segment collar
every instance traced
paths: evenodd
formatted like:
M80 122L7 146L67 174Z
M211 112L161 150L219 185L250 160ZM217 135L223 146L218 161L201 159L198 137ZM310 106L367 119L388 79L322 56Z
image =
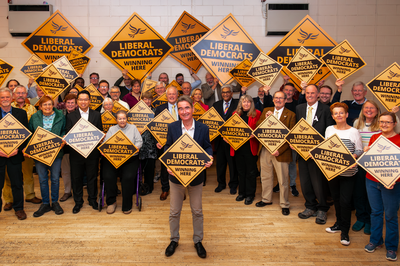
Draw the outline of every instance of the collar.
M307 103L307 110L308 112L308 108L311 107L314 109L312 110L316 110L318 107L318 102L319 104L318 100L316 103L311 106Z
M187 129L185 127L182 120L181 124L182 130L189 131L189 130L193 130L195 127L195 122L194 118L192 124L191 128Z
M226 103L230 104L229 105L229 107L232 101L232 97L230 100L231 101L225 102L225 100L223 100L224 104L225 107Z
M85 112L79 108L78 107L80 114L89 114L89 112L90 108L87 108L89 109Z
M354 99L351 104L363 105L367 100L367 98L364 98L363 104L362 102L361 104L357 103Z

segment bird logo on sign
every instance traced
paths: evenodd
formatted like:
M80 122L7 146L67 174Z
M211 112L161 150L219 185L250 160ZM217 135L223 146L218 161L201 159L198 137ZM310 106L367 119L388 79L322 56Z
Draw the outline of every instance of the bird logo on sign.
M81 125L83 124L79 125L79 130L81 131L89 127L87 126L89 125Z
M305 54L299 53L299 59L302 60L302 59L307 57L308 55L309 54Z
M211 113L209 113L208 118L209 119L215 118L217 116Z
M46 134L37 134L37 140L40 141L45 137L48 135Z
M48 75L51 76L56 75L54 74L58 74L57 73L51 70L50 69Z
M328 147L331 149L336 148L340 148L341 146L341 145L334 143L331 139L330 142L330 146L328 143Z
M239 125L242 123L239 121L235 121L237 120L232 119L232 123L233 127L235 125Z
M269 127L271 127L277 125L277 122L273 122L270 120L268 120L267 125Z
M112 120L110 117L105 116L104 115L103 120L104 123L108 122Z
M300 125L299 126L300 130L298 131L302 133L304 131L308 131L309 128L308 127L304 127Z
M379 144L378 145L378 150L376 150L380 153L382 153L382 151L387 150L388 150L392 147L391 146L387 146Z
M66 31L68 27L69 26L62 27L64 26L56 24L53 20L52 23L53 30L49 30L54 34L55 34L59 31Z
M194 112L196 113L201 112L201 110L197 108L194 108Z
M251 66L245 63L243 65L244 70L245 69L246 69L250 67Z
M346 49L342 46L341 48L340 46L340 50L339 52L340 54L347 53L348 53L352 50Z
M59 66L60 68L66 66L68 65L62 61L59 62Z
M37 63L39 61L36 59L32 58L30 63L33 64Z
M398 74L390 70L389 73L388 79L389 78L390 79L398 77L400 77L400 74Z
M268 59L264 59L260 58L259 60L261 64L267 63L268 61Z
M185 29L182 29L183 34L184 33L188 33L186 32L190 29L195 29L193 28L197 25L195 24L189 24L182 22L182 27Z
M132 26L132 25L128 25L130 26L129 28L133 34L127 34L132 38L133 38L138 34L144 34L146 30L147 29L143 29L143 30L140 28L138 29Z
M299 43L304 44L305 41L310 40L315 40L318 36L319 34L308 33L303 30L300 27L300 34L302 39L298 39Z
M145 110L145 108L141 106L139 106L138 108L138 112L139 111Z
M125 140L124 138L119 138L117 135L115 139L117 140L114 142L118 143L121 142Z
M229 36L235 36L240 32L238 31L231 30L224 25L223 28L224 34L221 34L221 36L224 40L225 39Z
M182 141L181 140L182 147L179 148L183 151L187 148L191 148L193 145L194 144L189 144Z
M161 121L163 122L167 120L169 120L169 118L163 115L162 114Z
M10 126L12 126L16 123L13 122L10 122L6 120L5 119L5 123L4 127L7 128Z

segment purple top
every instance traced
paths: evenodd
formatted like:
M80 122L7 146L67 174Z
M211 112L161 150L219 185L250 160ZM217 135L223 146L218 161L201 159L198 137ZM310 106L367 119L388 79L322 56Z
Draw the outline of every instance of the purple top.
M129 107L131 108L136 105L139 102L140 98L139 100L135 97L131 94L133 93L129 93L125 95L122 100L128 103Z

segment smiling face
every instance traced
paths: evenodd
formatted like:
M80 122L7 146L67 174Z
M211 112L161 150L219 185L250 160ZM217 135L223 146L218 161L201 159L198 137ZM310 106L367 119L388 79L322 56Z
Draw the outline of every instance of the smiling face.
M378 109L371 103L367 102L363 105L363 109L362 110L365 117L367 119L371 121L378 115Z
M13 94L14 99L17 103L19 105L24 105L27 94L26 89L22 87L17 87L19 88L16 88L14 93Z
M287 99L291 100L294 95L294 90L296 89L289 85L286 85L283 90L283 92L287 95Z
M16 86L19 85L17 81L13 80L9 82L8 87L12 92Z
M65 103L66 108L68 113L73 112L76 108L77 107L76 100L74 99L69 99L71 100L67 100Z
M111 99L114 101L118 101L121 94L119 89L117 88L111 88L110 93Z
M103 82L99 84L99 88L98 89L100 93L104 96L106 96L108 94L109 88L108 84L104 82Z
M193 98L194 102L200 102L202 98L202 91L199 89L195 90L195 91L192 98Z
M53 109L54 105L52 100L48 100L48 101L42 103L41 106L40 106L43 113L43 115L47 116L51 115L54 111Z
M182 89L183 95L185 95L190 96L191 88L191 84L187 82L183 83L181 87Z
M314 105L317 101L319 96L319 93L316 87L312 85L310 85L306 87L306 100L309 106L310 106Z
M177 106L178 110L178 113L180 117L183 122L189 121L193 119L193 116L194 108L192 108L190 104L186 101L180 101Z
M135 82L132 87L132 93L138 95L140 93L141 89L140 84L137 82Z
M225 102L229 102L231 100L233 93L228 87L224 87L221 92L222 93L222 97Z
M148 107L151 107L152 99L150 98L143 98L143 100Z
M249 100L245 99L243 99L242 102L242 107L243 111L247 111L246 112L250 110L251 106L251 102Z
M258 90L258 97L262 99L264 98L265 93L263 89L263 87L260 87Z
M90 98L89 95L85 94L86 93L82 93L78 95L78 97L77 102L80 109L85 112L88 110L90 102Z
M119 127L124 128L126 126L127 122L127 116L123 113L119 113L117 116L117 123Z
M111 112L113 108L113 102L109 101L107 101L103 104L103 108L107 111L110 111Z
M208 73L206 75L206 81L207 83L211 88L214 84L214 79L212 75Z
M169 78L167 74L163 73L159 75L159 81L164 82L166 84L170 83L169 82Z
M335 107L337 108L333 108L332 113L332 117L338 125L341 124L346 124L346 120L348 116L348 114L343 107Z
M382 115L379 119L379 125L382 132L383 133L387 135L393 134L394 133L394 129L397 123L393 121L393 120L392 116L388 115Z
M158 86L157 84L155 88L155 92L156 92L158 96L162 95L166 90L164 86L160 84Z
M274 95L273 99L273 103L274 103L276 109L278 110L282 109L285 105L286 101L285 99L285 95L284 92L276 92Z
M5 91L4 92L0 92L0 102L1 108L6 109L8 109L10 106L12 100L12 96L9 92Z
M353 87L351 92L352 92L353 97L356 102L361 103L363 102L367 93L366 89L365 91L363 85L357 85Z
M166 96L167 94L167 99L170 104L175 104L177 100L178 96L178 93L176 89L172 87L170 88L168 88L167 92Z
M332 94L330 89L325 87L321 87L323 88L320 88L320 101L324 104L328 104L330 102L331 96Z

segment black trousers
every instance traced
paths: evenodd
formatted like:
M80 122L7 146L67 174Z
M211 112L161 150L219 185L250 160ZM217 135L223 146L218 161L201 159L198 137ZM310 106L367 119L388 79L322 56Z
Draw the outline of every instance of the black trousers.
M2 199L1 201L2 194L2 190L4 186L5 178L5 172L7 168L8 177L10 177L11 188L13 197L13 208L15 211L24 210L24 200L23 181L22 166L20 162L16 164L12 163L10 158L0 158L0 213L2 208Z
M234 160L238 174L239 184L239 195L242 195L246 197L255 197L256 187L256 179L258 175L257 160L257 156L253 156L251 152L250 145L249 141L241 146L235 153Z
M300 156L298 162L300 182L303 195L305 199L305 207L315 211L320 210L326 212L329 210L329 206L326 201L326 191L329 190L327 180L316 164L311 158L306 161Z
M348 177L338 176L328 182L332 197L334 201L335 210L336 214L336 220L339 225L341 229L342 233L348 234L349 232L351 222L352 202L352 198L354 187L356 180L356 176Z
M143 182L148 185L149 191L150 192L152 192L154 188L154 183L155 165L156 159L147 158L147 159L140 160L141 165L143 173Z
M358 166L358 171L355 176L356 179L354 187L353 196L353 203L356 211L355 214L357 218L357 220L361 222L370 224L371 220L370 216L371 214L371 210L366 189L366 172L362 167Z
M236 189L237 188L239 183L238 179L238 175L236 167L234 165L234 161L232 156L230 156L230 145L221 139L219 145L216 156L217 179L219 187L226 188L226 169L228 165L229 167L229 172L230 176L229 187L232 188Z
M122 211L128 211L132 209L133 201L133 195L136 194L137 180L137 176L139 164L138 156L134 156L127 161L118 168L115 168L108 160L104 160L103 166L104 176L104 180L106 195L106 201L107 205L111 205L116 202L117 192L117 179L119 176L121 180L122 196Z
M75 204L84 204L83 195L83 178L86 173L87 181L88 199L89 203L96 202L97 196L97 180L99 169L99 156L93 156L92 154L86 159L81 156L72 156L71 152L70 159L71 178L73 193Z
M161 167L160 180L161 184L162 192L169 192L170 187L169 183L169 179L168 177L169 175L167 169L163 163L161 163ZM162 149L160 150L158 150L158 159L163 154L164 150Z

